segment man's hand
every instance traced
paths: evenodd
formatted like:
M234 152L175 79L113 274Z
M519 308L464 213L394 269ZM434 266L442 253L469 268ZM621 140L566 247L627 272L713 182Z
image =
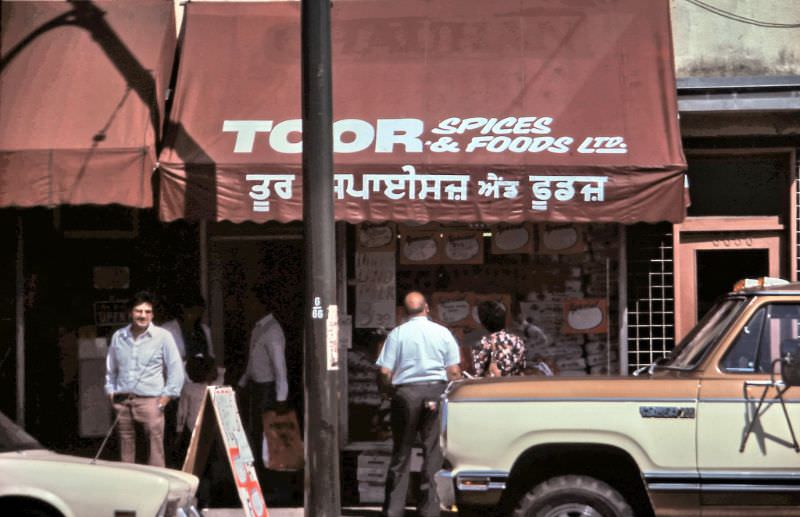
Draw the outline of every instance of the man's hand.
M458 380L463 378L461 370L459 365L457 364L446 367L446 372L448 381Z
M159 397L158 402L158 406L161 411L164 411L165 408L170 401L171 400L169 396L167 396L163 395Z

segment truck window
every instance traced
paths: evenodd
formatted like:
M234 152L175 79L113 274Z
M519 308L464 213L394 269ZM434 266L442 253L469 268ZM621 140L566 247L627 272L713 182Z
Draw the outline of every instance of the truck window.
M770 373L773 360L779 357L780 344L786 339L798 339L800 320L800 305L794 304L770 304L760 308L751 318L739 334L723 358L721 368L725 371L733 373Z
M666 366L673 369L690 369L695 367L716 344L721 335L725 332L746 304L746 300L742 298L727 298L719 301L686 336L678 346Z

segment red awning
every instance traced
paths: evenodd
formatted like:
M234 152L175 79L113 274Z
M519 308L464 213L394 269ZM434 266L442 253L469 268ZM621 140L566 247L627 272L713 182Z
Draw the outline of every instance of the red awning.
M2 63L0 67L0 207L51 206L61 204L119 204L134 207L153 206L151 179L156 162L155 144L163 119L164 97L175 51L176 29L172 0L68 2L3 0L2 9Z
M333 46L335 218L352 222L368 220L504 222L525 221L679 221L684 217L683 156L679 135L668 0L612 0L588 3L583 0L408 0L402 1L338 0L332 7ZM240 3L188 3L174 108L161 157L160 217L241 221L296 220L302 217L300 34L298 2Z

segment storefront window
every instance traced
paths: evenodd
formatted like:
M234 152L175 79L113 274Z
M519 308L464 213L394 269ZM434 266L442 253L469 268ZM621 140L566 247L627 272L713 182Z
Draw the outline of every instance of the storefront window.
M506 330L522 337L526 347L526 375L584 376L619 373L617 338L618 261L620 241L619 226L614 224L561 224L548 223L499 226L430 224L415 226L387 223L385 228L375 225L355 227L352 277L353 345L348 356L349 441L383 440L389 437L388 404L382 401L377 389L375 361L387 333L405 317L400 305L406 292L418 290L427 296L432 318L450 328L460 345L463 369L472 373L472 354L488 331L478 322L477 307L484 300L496 301L507 308Z

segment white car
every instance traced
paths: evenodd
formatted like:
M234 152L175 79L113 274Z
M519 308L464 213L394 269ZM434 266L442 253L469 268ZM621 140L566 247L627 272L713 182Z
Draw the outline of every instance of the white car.
M47 450L32 437L0 412L0 515L32 517L200 517L195 507L195 495L199 481L196 476L176 470L120 462L94 461L90 458L63 455Z

